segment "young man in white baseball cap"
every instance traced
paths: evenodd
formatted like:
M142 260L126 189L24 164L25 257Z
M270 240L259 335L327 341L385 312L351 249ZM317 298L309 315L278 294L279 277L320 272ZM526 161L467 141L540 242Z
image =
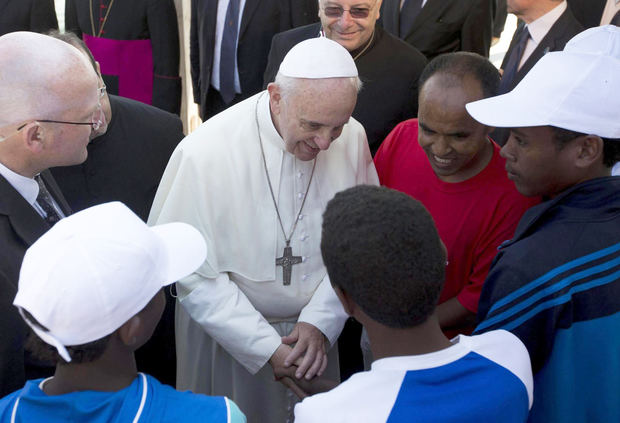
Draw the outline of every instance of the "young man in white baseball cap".
M28 381L23 388L0 400L0 421L20 422L33 421L58 422L76 421L101 422L171 422L182 421L245 422L245 418L233 402L224 397L209 397L188 392L179 392L136 370L134 351L149 339L163 312L164 300L162 288L193 272L206 259L206 244L198 231L188 224L171 223L150 228L122 203L114 202L95 206L61 220L27 250L21 267L18 290L14 304L34 333L29 341L32 352L38 358L57 361L56 374L51 378Z
M606 26L588 30L574 37L561 52L553 52L545 55L513 91L504 95L467 104L467 110L477 120L487 125L511 128L511 136L501 152L506 159L506 170L520 192L528 196L541 195L548 200L524 213L512 240L502 245L485 282L480 300L478 333L503 328L516 334L530 351L534 374L534 403L530 417L530 422L597 422L620 421L619 389L620 325L620 177L610 176L612 167L620 158L620 27Z

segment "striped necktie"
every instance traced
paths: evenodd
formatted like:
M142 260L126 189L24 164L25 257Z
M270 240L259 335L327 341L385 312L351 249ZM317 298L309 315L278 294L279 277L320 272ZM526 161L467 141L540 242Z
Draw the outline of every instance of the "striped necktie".
M399 37L403 40L408 34L413 27L413 23L420 12L422 8L422 0L405 0L400 12L399 25Z
M39 186L39 191L38 195L36 199L37 204L42 208L46 215L44 219L51 227L56 223L62 218L59 214L54 206L53 198L46 187L40 175L36 175L35 179Z
M236 93L235 86L235 76L236 50L238 34L238 24L240 4L240 0L230 0L228 6L225 18L223 35L221 44L220 57L220 93L225 104L229 104L234 98Z
M504 94L510 91L513 82L517 73L521 59L530 36L529 31L525 25L519 35L518 41L512 50L506 67L503 71L503 74L500 83L499 94Z

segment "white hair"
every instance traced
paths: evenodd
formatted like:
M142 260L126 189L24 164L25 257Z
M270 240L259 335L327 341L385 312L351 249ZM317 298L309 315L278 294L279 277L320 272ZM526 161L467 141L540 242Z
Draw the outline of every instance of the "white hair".
M284 98L288 97L298 89L301 81L309 80L304 78L297 78L286 76L278 72L275 78L275 84L279 87L280 91L280 95ZM363 84L359 77L345 77L343 78L328 78L331 79L339 79L348 80L357 93L362 89Z
M48 36L30 32L13 32L0 37L0 117L0 127L29 119L41 119L53 117L73 106L73 102L83 101L83 99L72 99L67 92L75 85L89 81L91 77L96 85L96 76L84 56L73 46Z

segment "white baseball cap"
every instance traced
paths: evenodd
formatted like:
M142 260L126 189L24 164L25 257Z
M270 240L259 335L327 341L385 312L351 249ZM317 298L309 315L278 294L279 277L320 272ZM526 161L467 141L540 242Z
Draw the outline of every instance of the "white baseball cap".
M596 135L606 138L620 138L620 28L611 25L589 29L577 35L566 44L564 51L549 53L542 57L518 85L510 93L473 102L466 105L467 110L472 117L485 125L497 127L515 127L552 126L582 133Z
M86 209L59 221L27 250L22 263L17 294L13 303L36 334L47 343L55 347L65 361L70 362L71 358L65 346L80 345L98 340L112 333L145 307L161 288L189 275L203 263L206 257L206 244L199 231L186 223L171 223L149 227L121 202L111 202ZM30 321L24 314L24 310L31 314L47 331Z
M305 40L297 44L286 54L279 68L279 73L285 76L296 78L318 79L346 77L358 77L358 71L354 61L349 52L340 44L325 37L318 37Z

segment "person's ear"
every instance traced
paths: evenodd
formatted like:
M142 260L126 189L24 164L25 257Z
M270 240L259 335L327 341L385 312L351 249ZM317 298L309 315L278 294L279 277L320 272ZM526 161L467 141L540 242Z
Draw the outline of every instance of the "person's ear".
M98 74L99 78L102 78L100 66L100 63L97 61L95 61L95 65L97 74Z
M593 135L586 135L575 140L576 144L575 166L582 169L590 167L595 164L602 163L604 146L603 140L599 136Z
M268 84L267 89L269 95L269 99L271 112L275 114L275 115L279 115L281 111L282 97L281 91L280 87L276 84L272 82L272 83Z
M139 342L142 325L142 320L138 313L132 317L126 322L117 330L119 337L123 344L129 347L135 347L138 342Z
M346 313L350 316L354 317L355 312L357 308L357 306L348 293L339 287L334 287L334 290L344 309Z
M378 0L376 4L375 3L375 7L378 7L377 14L377 21L380 17L380 9L382 4L382 0Z
M44 148L45 142L44 144L45 134L44 129L38 122L33 122L32 124L28 124L22 131L22 139L27 148L34 153L40 153Z

